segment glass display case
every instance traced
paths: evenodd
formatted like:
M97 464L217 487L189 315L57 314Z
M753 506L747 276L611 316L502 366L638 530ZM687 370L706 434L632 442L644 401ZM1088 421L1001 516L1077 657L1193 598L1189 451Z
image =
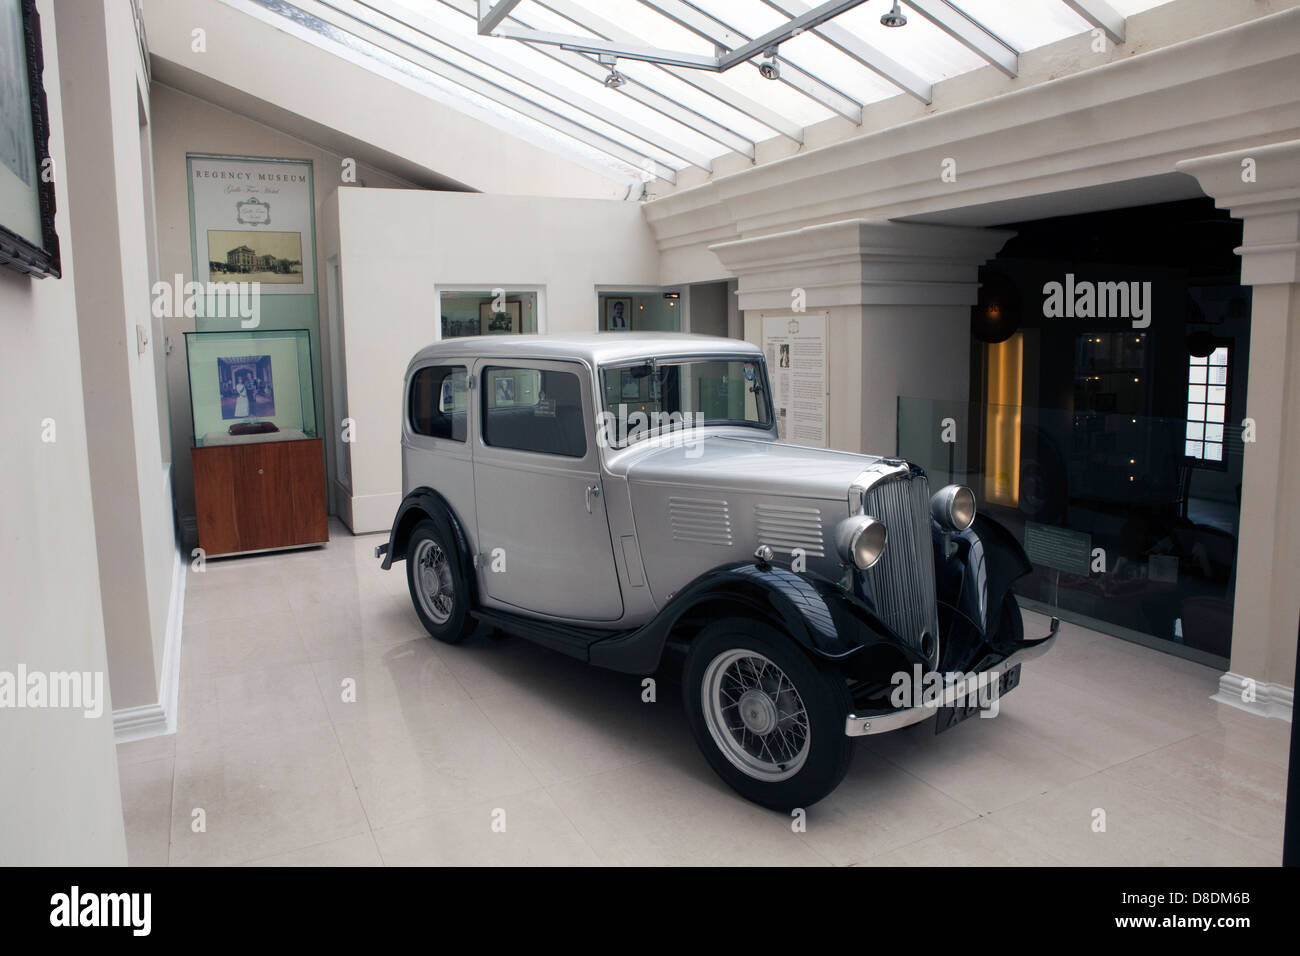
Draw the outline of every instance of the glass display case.
M195 447L307 439L317 437L313 372L310 356L310 335L306 329L280 330L259 329L185 333L190 399Z

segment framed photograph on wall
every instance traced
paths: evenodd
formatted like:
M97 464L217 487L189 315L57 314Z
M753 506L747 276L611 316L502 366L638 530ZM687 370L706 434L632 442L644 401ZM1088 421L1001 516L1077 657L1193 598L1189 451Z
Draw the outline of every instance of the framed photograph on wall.
M611 298L605 299L604 329L608 331L627 331L631 329L632 308L633 304L630 298Z
M480 334L517 334L521 332L522 326L522 303L517 300L508 300L504 303L506 311L494 310L491 302L481 303L479 307L480 313Z
M43 82L43 56L40 24L33 0L0 0L0 264L37 278L61 276L59 245L54 223L55 207L53 167L48 158L49 120Z
M316 294L313 185L312 162L303 160L187 154L191 241L195 280L201 283L257 282L262 295Z

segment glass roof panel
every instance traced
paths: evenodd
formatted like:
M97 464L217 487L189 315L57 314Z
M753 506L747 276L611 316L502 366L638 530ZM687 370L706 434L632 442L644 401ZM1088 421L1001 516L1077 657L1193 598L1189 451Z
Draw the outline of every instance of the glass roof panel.
M487 111L542 129L533 139L602 156L612 169L627 170L628 155L652 157L674 170L693 163L704 165L734 149L804 128L900 93L899 88L811 29L780 44L779 54L784 72L779 83L762 78L752 62L722 72L671 67L620 57L616 68L631 80L623 89L607 89L597 56L544 44L477 35L477 0L223 0L261 19L292 21L296 30L314 22L315 41L355 60L357 54L374 69L417 76L428 94L444 101L454 91L468 113ZM781 26L824 0L522 0L502 25L706 57L716 53L712 39L656 10L656 5L703 21L692 25L708 35L724 28L751 40ZM890 29L879 22L893 0L872 0L839 15L830 24L896 62L929 84L984 67L988 61L903 1L908 25ZM1002 42L1021 53L1093 29L1062 0L947 0ZM1128 17L1172 0L1108 0L1119 13Z

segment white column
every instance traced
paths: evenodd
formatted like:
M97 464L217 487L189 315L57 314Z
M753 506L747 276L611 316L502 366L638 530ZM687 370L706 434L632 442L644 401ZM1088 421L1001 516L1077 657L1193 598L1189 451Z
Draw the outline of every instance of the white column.
M970 308L977 300L979 266L995 254L1014 233L988 229L856 219L712 245L709 249L738 277L739 307L748 313L790 311L796 290L801 290L807 309L829 312L829 446L862 453L894 454L897 446L897 404L899 396L929 398L964 404L969 402Z
M1290 717L1300 611L1300 178L1300 144L1298 140L1180 162L1176 168L1195 177L1217 205L1243 221L1242 282L1254 287L1246 417L1254 422L1255 440L1244 445L1243 484L1230 671L1222 676L1216 699L1259 713Z

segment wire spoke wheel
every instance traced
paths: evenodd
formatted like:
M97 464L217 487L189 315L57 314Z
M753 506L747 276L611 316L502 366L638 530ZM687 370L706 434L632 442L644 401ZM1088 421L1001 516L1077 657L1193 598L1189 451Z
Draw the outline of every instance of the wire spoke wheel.
M417 597L425 614L437 625L445 624L450 619L455 607L455 584L448 556L436 540L425 538L419 542L413 560L418 584Z
M703 715L710 734L721 753L736 767L750 777L767 782L786 780L798 773L807 759L811 741L809 717L802 697L790 678L769 658L753 650L737 648L718 653L707 666L700 688Z

